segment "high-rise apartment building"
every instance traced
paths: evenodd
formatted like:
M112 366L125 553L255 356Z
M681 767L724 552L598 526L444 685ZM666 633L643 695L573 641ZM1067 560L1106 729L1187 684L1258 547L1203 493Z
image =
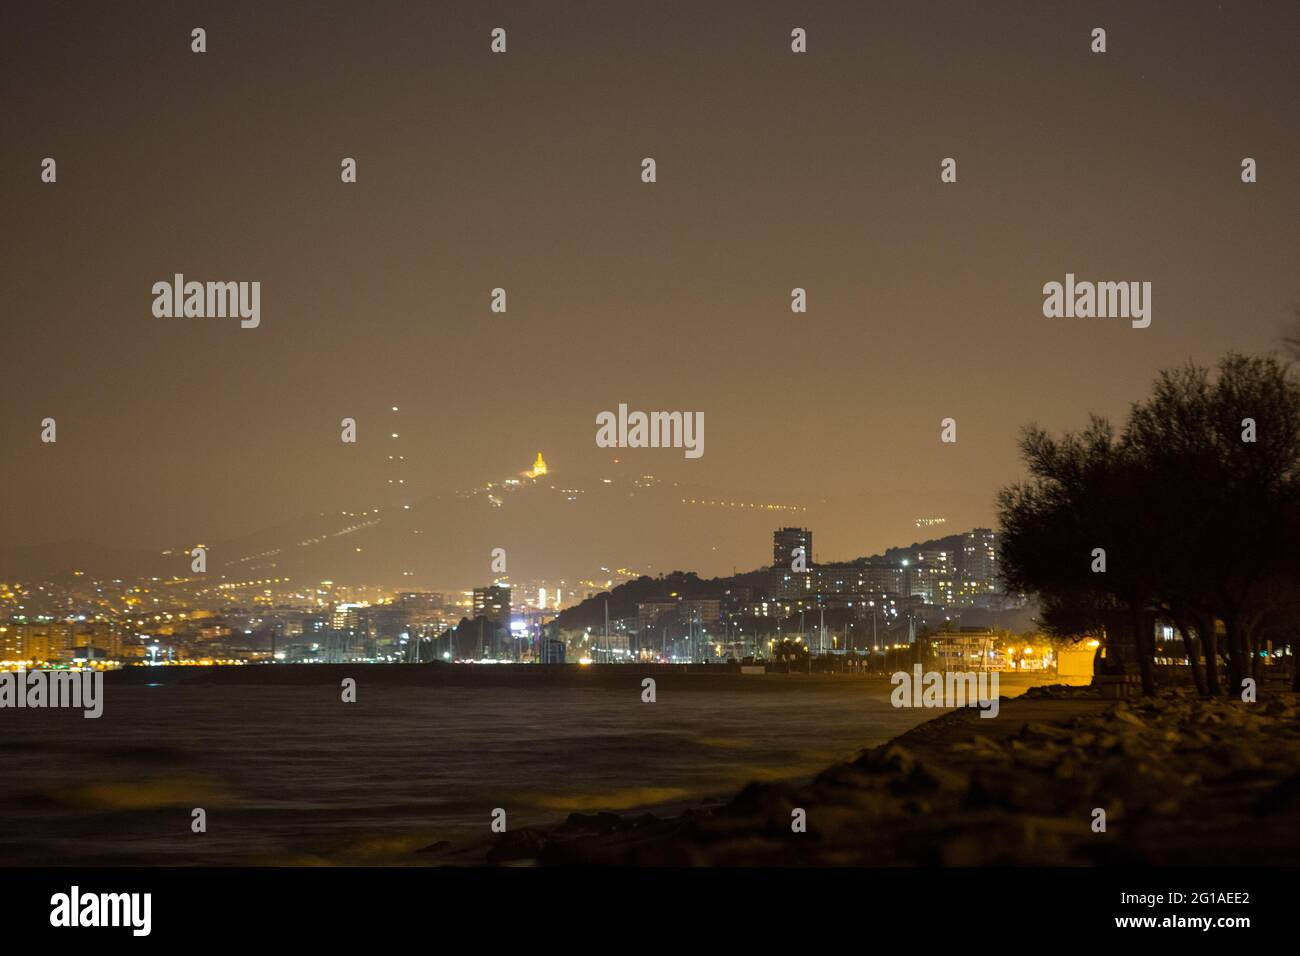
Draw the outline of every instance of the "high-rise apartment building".
M511 602L511 588L499 585L493 585L488 587L474 588L473 593L474 619L484 618L508 627L510 622Z
M812 566L812 532L807 529L788 527L775 530L773 537L773 567L790 570L794 559L794 550L802 546L806 566Z

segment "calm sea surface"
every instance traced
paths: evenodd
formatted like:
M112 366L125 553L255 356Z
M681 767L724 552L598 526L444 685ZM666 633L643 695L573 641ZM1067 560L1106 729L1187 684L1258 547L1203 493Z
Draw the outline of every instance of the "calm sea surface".
M367 687L363 676L357 703L341 704L338 685L280 686L108 685L103 718L85 720L78 711L0 710L0 864L159 865L266 863L420 864L427 860L413 851L441 839L458 846L487 834L492 809L506 808L510 828L559 821L572 811L667 809L729 796L750 780L807 776L936 715L936 710L893 709L884 680L734 675L696 682L661 683L656 704L642 704L636 681L622 686ZM207 811L207 833L191 833L191 810L199 806Z

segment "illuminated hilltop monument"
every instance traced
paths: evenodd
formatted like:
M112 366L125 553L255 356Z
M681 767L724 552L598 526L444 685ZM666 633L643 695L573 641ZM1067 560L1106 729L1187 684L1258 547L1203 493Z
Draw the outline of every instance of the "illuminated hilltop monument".
M537 478L547 474L548 469L541 452L539 451L535 462L532 469L525 474L532 478Z

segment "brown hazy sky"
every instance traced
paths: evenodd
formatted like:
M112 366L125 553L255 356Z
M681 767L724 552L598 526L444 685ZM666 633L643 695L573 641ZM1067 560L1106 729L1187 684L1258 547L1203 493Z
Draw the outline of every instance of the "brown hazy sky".
M385 408L400 405L415 493L476 485L525 467L540 447L559 474L595 476L611 456L594 445L596 412L617 407L704 411L707 453L695 462L668 450L630 452L635 470L781 501L843 500L843 512L817 529L819 553L849 556L912 540L914 516L943 514L950 530L992 522L995 489L1021 474L1014 443L1025 422L1075 428L1093 411L1119 417L1161 366L1274 347L1299 294L1300 4L1274 3L604 3L11 3L0 14L3 311L0 547L76 538L135 548L243 534L306 511L368 505L380 478ZM1152 281L1153 323L1144 331L1119 320L1043 318L1041 286L1071 271L1083 279ZM262 327L243 331L235 320L153 318L151 285L178 271L193 279L261 281ZM358 418L360 446L339 442L341 417ZM508 288L509 313L489 315L489 290ZM940 445L939 420L957 418L958 444ZM508 29L509 53L489 53L489 30ZM357 157L359 183L339 183L342 157ZM793 286L809 290L808 315L789 312ZM1109 52L1089 53L1091 27L1107 28ZM58 419L58 445L39 443L43 417ZM940 184L939 161L957 158L958 184ZM810 52L792 55L788 34L806 27ZM1242 157L1258 160L1259 183L1240 183ZM38 181L43 157L58 160L57 185ZM639 182L643 156L658 160L658 183ZM192 27L208 30L208 53L190 53Z

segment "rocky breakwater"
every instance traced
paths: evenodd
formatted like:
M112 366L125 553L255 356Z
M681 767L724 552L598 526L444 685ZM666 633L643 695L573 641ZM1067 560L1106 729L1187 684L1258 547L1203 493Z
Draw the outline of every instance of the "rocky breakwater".
M652 865L900 865L1295 864L1300 860L1300 705L1293 693L1282 693L1257 703L1199 699L1182 691L1139 701L1102 701L1090 688L1037 687L1016 700L1003 699L999 718L988 720L965 708L944 715L803 784L753 783L717 809L692 811L672 817L573 814L563 825L504 833L486 852L489 863Z

